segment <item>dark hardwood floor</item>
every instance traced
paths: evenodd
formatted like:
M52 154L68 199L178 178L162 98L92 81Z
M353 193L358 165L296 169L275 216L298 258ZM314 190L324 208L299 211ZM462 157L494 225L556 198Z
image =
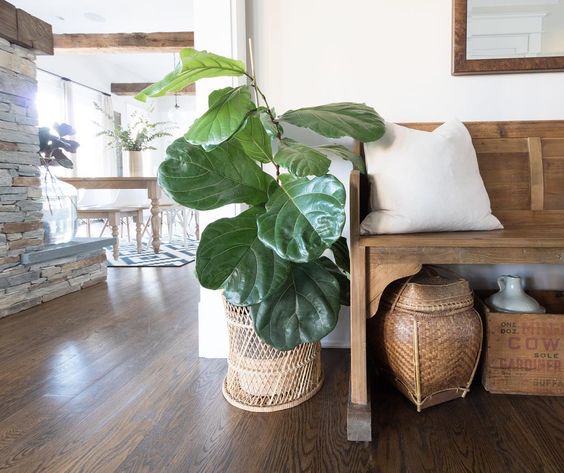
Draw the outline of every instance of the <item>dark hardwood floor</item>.
M349 443L346 439L346 408L348 385L348 351L324 349L325 387L310 401L289 411L267 414L246 413L231 406L221 396L221 385L227 362L197 358L197 288L192 265L181 268L110 268L108 286L103 285L72 294L0 321L0 471L24 473L33 472L230 472L259 473L298 472L424 472L435 473L482 472L555 473L564 471L564 398L505 396L489 395L477 384L467 398L432 408L419 414L402 396L386 385L372 386L375 440L370 444Z

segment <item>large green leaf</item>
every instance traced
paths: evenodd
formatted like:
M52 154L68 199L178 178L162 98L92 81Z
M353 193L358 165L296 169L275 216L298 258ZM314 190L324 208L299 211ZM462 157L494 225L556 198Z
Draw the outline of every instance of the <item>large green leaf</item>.
M233 304L242 305L250 305L259 303L270 295L279 292L289 275L291 263L280 258L270 249L264 246L257 236L256 217L265 212L263 207L254 207L233 218L226 218L218 220L208 225L203 233L198 248L196 262L196 272L201 285L210 289L217 289L224 286L224 297Z
M337 280L339 284L340 289L339 296L339 300L341 305L350 306L350 280L348 276L342 272L336 264L328 258L323 255L317 262L321 265L334 276Z
M331 247L337 266L346 274L350 274L350 260L349 249L347 244L347 240L345 237L341 236Z
M275 124L273 123L271 118L269 114L265 111L261 110L259 114L259 118L265 130L270 137L273 138L277 137L280 132L281 135L284 131L283 128L279 123ZM260 107L263 109L265 107Z
M363 104L343 102L288 111L279 118L283 121L301 127L308 128L326 137L333 138L348 136L363 142L375 141L382 137L385 131L385 122L374 109Z
M233 137L233 139L237 140L247 155L249 157L262 163L270 163L272 160L272 152L271 139L265 130L259 117L252 113L248 118L246 123Z
M269 196L269 200L266 204L266 213L258 217L258 227L259 237L264 244L275 251L283 258L295 262L308 262L316 259L340 237L345 221L345 190L341 182L332 175L326 175L310 180L304 178L282 179L282 186Z
M290 139L285 138L282 141L279 149L274 158L275 163L287 169L292 174L299 177L304 177L313 175L320 176L327 174L331 162L324 154L310 147Z
M354 153L344 146L335 144L331 144L329 145L324 145L316 147L316 151L317 150L327 155L334 155L351 162L353 165L353 169L359 170L363 174L367 174L365 161L362 157Z
M173 142L167 149L167 159L160 165L158 179L159 183L169 196L177 202L187 207L199 210L205 210L214 209L230 203L246 203L252 205L264 204L268 198L269 187L275 185L274 179L262 171L254 161L248 158L237 143L227 142L207 152L200 147L188 143L183 137Z
M196 120L185 135L185 138L189 143L199 145L216 145L221 143L229 138L241 127L249 112L257 107L252 101L249 86L241 86L236 88L229 87L212 92L209 99L211 106L201 117Z
M141 91L135 98L141 101L145 102L148 97L156 97L180 91L189 85L200 79L205 78L228 76L239 76L245 74L245 65L240 61L235 60L204 51L198 51L192 48L185 48L180 51L180 62L172 72L168 74L161 80L149 86Z
M318 341L333 330L337 322L340 307L339 298L339 284L336 278L318 262L312 262L304 264L293 264L290 276L280 292L259 304L250 307L256 333L268 344L280 350L289 350L300 344Z

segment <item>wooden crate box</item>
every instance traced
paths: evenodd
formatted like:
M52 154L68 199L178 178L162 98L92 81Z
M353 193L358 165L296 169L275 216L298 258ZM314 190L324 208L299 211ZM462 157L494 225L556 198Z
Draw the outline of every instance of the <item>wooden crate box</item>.
M531 293L547 310L547 314L527 314L494 312L484 305L486 328L485 353L482 380L485 389L492 393L517 394L526 394L560 396L564 396L564 372L563 368L564 356L564 292L554 291L536 291Z

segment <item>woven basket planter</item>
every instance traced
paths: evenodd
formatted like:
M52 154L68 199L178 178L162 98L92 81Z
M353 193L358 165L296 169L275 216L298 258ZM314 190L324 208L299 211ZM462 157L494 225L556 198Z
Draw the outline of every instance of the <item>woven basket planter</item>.
M370 338L383 369L399 390L415 404L418 411L427 407L465 396L469 389L478 364L482 343L482 325L480 317L474 309L474 298L468 282L458 277L445 278L432 269L425 268L418 275L392 284L384 293L378 314L370 322Z
M290 351L280 351L264 343L255 333L252 320L247 307L235 306L224 300L229 339L228 371L223 386L223 395L230 404L245 410L259 412L271 412L291 408L304 402L313 396L321 387L323 379L320 356L320 343L302 344Z

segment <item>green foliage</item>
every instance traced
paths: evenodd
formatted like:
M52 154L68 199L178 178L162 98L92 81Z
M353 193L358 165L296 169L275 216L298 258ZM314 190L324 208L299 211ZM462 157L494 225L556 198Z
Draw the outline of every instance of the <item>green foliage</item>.
M353 166L353 169L359 170L362 174L366 174L366 165L362 157L354 153L344 146L336 144L329 145L324 145L316 147L315 149L324 154L328 156L336 156L351 162Z
M348 247L346 238L341 236L332 244L331 249L333 253L335 262L340 269L344 274L349 275L350 273L350 259Z
M203 233L196 263L196 270L200 277L200 283L205 287L212 289L225 288L224 294L227 300L237 305L253 305L269 297L272 292L277 292L287 279L290 271L290 263L279 257L258 239L256 217L265 212L262 207L253 207L233 218L224 218L212 223L206 227Z
M116 123L113 128L101 130L96 136L105 136L109 138L108 147L117 147L127 151L134 151L155 150L156 148L150 144L155 140L160 138L172 136L170 132L172 129L169 122L151 122L137 112L133 112L131 116L131 122L128 127L123 127ZM113 117L106 115L106 112L94 101L94 107L101 113L105 115L114 124Z
M331 161L322 153L313 148L294 141L287 138L281 140L279 149L274 158L275 163L287 169L293 175L299 177L304 177L313 175L318 176L322 176L328 173Z
M245 74L245 67L242 62L227 58L205 51L198 51L192 48L186 48L180 51L180 62L173 72L168 74L160 81L151 85L140 92L135 98L141 101L145 102L148 97L156 97L180 91L189 85L200 79L225 76L240 76Z
M267 343L281 350L288 350L302 343L317 341L334 329L337 322L340 305L340 290L338 280L318 261L297 265L293 263L291 275L277 295L251 307L255 330L260 337Z
M41 127L38 129L39 141L39 152L41 164L46 167L58 165L71 170L74 166L73 161L65 153L76 153L78 147L80 146L78 142L68 138L77 133L71 125L64 123L60 124L56 123L52 126L56 134L51 133L51 128L47 127Z
M343 102L288 111L280 117L280 120L300 127L308 128L321 135L330 138L337 138L348 136L363 142L375 141L382 137L385 131L385 122L372 108L362 104Z
M248 158L240 146L235 142L226 142L206 152L202 147L190 144L183 138L178 138L167 149L167 158L160 166L158 178L159 184L172 199L187 207L199 210L208 210L218 208L230 203L245 203L251 205L257 205L264 204L268 199L268 190L275 182L271 176L263 172L255 162Z
M257 115L252 114L248 117L245 125L234 135L233 139L237 141L241 146L244 152L251 158L262 163L268 163L272 162L272 147L271 138L263 126L260 119Z
M256 108L255 104L251 100L250 89L248 85L235 88L229 87L212 92L209 101L210 109L194 122L194 123L185 135L186 140L190 143L207 147L219 144L231 137L242 125L248 113Z
M281 257L297 263L314 261L339 238L345 223L345 189L341 182L334 176L328 174L310 180L306 178L296 178L285 183L270 196L266 204L266 212L258 217L258 225L259 237L265 245L274 250Z
M202 234L196 261L196 273L201 284L209 289L223 289L225 298L233 304L249 306L257 334L267 343L281 350L291 349L298 344L320 340L335 327L341 303L347 305L350 299L348 246L341 233L345 223L345 189L341 182L329 173L330 158L335 156L350 161L355 169L366 171L364 161L342 145L334 144L311 147L285 137L281 121L301 126L331 138L346 136L365 141L377 140L384 132L384 122L374 110L362 104L344 103L301 109L278 116L242 63L210 53L186 49L181 54L182 63L162 80L146 89L137 97L142 100L177 91L201 78L246 75L250 84L213 91L208 98L209 108L182 137L176 140L167 148L167 159L160 165L159 182L166 193L178 203L197 210L214 209L230 203L245 203L252 207L235 217L220 219L208 225ZM261 168L267 163L276 169L276 181ZM251 92L253 87L263 103L254 103ZM327 250L332 250L335 263L323 255ZM281 166L289 172L280 174Z

